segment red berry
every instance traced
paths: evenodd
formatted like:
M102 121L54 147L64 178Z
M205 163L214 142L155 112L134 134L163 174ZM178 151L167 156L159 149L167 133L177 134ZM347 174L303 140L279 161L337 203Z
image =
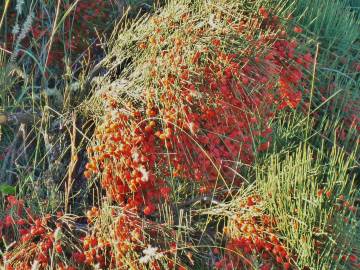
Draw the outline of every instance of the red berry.
M63 252L63 248L62 248L61 244L57 244L55 247L56 252L60 254L61 253Z
M155 206L153 204L149 204L149 205L145 207L143 211L145 215L151 215L155 210Z
M349 260L354 263L357 261L357 256L352 254L352 255L349 256Z
M80 264L84 262L85 262L86 258L87 257L83 254L85 253L78 252L74 252L72 256L75 262Z

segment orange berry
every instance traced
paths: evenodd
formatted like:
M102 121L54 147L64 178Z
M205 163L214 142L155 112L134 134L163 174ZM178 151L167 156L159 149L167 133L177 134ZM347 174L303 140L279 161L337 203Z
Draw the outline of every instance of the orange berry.
M91 174L90 171L86 170L85 172L84 170L84 176L86 179L90 179L91 178Z
M303 29L301 27L297 26L294 27L294 32L297 33L302 33L303 31Z
M146 49L147 47L148 46L144 43L140 43L139 46L140 49Z
M149 39L149 42L154 45L156 44L156 40L152 35Z
M165 133L161 133L159 136L159 137L161 140L165 140L167 137Z

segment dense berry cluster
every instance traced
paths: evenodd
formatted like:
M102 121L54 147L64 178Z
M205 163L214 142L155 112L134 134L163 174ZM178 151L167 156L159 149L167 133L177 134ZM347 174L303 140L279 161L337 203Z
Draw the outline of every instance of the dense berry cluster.
M93 226L92 235L88 235L84 238L83 243L84 252L83 263L90 265L98 264L105 269L120 269L125 266L123 262L125 258L133 262L133 266L137 269L142 269L138 266L138 257L134 256L136 253L144 248L145 239L141 227L141 220L133 215L127 215L119 214L114 210L111 214L113 220L109 229L99 228L96 222L98 218L94 218L90 221ZM105 234L107 231L111 236Z
M271 141L271 122L278 111L291 108L295 110L302 99L302 88L307 85L302 79L302 69L309 67L313 57L308 53L304 55L296 51L297 45L296 40L287 40L285 32L276 18L266 17L261 24L257 17L245 21L233 21L224 14L222 19L228 23L218 31L227 35L216 37L211 28L193 29L187 22L188 15L184 14L179 21L174 21L170 18L154 18L159 26L157 34L147 38L146 42L139 42L139 53L148 53L151 65L143 71L150 77L141 93L146 100L142 103L132 102L120 103L110 95L103 95L108 111L102 124L97 127L95 136L97 144L87 149L90 157L85 176L89 178L93 175L101 175L101 183L109 197L127 209L143 211L145 215L150 215L155 211L157 203L169 199L170 194L169 179L176 179L186 181L196 186L199 193L208 193L217 188L222 188L230 184L240 185L242 181L238 171L242 164L251 164L257 154L268 149ZM186 37L176 37L166 38L161 26L165 24L185 28ZM248 45L242 50L237 50L237 43L231 44L232 38ZM207 41L196 50L191 50L196 40ZM253 27L260 29L249 36L243 29Z
M276 228L276 221L269 216L261 212L261 206L262 200L258 197L250 196L240 203L241 212L229 221L229 226L224 228L224 232L229 238L225 248L223 258L216 263L216 269L251 269L255 268L263 270L278 269L297 269L292 264L293 258L287 249L279 239L274 228Z
M156 218L158 205L166 201L171 202L174 192L171 188L174 181L182 181L192 187L187 192L194 191L201 195L225 189L230 185L240 186L243 180L240 173L243 164L250 165L259 153L266 151L271 146L271 124L279 111L296 109L302 100L302 90L307 87L302 70L308 69L313 60L310 53L303 54L297 51L297 40L289 40L278 18L261 9L261 19L257 15L247 20L237 21L223 13L218 20L227 22L215 31L210 27L194 28L195 22L188 22L189 14L184 14L178 19L156 16L152 19L157 27L155 33L138 42L138 53L145 55L149 62L144 63L144 81L140 93L142 100L126 99L126 93L113 93L106 91L100 96L106 107L104 119L95 132L95 144L87 148L89 159L84 176L90 178L100 176L102 186L106 191L108 197L126 211ZM270 269L272 265L290 269L290 255L271 231L273 224L247 220L238 225L243 235L228 242L227 249L246 254L241 256L235 256L230 252L217 264L218 268L233 269L246 266L246 257L255 254L260 258L263 269ZM144 235L132 227L135 221L119 222L128 218L126 214L120 218L116 231L122 246L111 250L112 263L119 266L125 258L138 255L127 255L130 245L132 252L143 249L145 242L132 239L132 231L140 238ZM183 29L185 36L169 35L169 24L171 29ZM249 206L256 203L249 200Z
M54 254L57 254L55 263L58 268L70 270L95 266L101 269L119 269L131 266L136 269L184 269L172 261L173 249L170 243L162 243L161 226L155 220L160 216L159 205L165 202L171 204L177 190L172 190L176 182L186 183L184 193L193 195L206 194L226 194L229 186L238 187L242 185L241 170L252 164L257 156L271 148L272 124L279 112L295 110L302 104L303 94L309 86L304 78L303 71L309 68L313 60L311 53L301 53L296 40L289 38L278 17L261 8L258 14L239 20L221 13L209 23L196 28L199 22L189 21L190 15L186 13L178 18L155 16L151 19L156 26L156 31L138 41L135 51L147 60L143 65L143 75L139 95L144 98L128 98L127 93L112 93L105 91L100 97L105 106L105 115L95 131L94 142L87 150L89 160L84 174L86 178L98 178L110 202L116 204L116 209L105 215L102 210L95 207L88 211L88 230L73 249L64 244L60 236L65 229L60 215L55 219L49 216L42 218L32 217L29 210L24 210L24 202L8 197L9 207L16 210L18 216L8 215L0 223L0 237L6 229L5 238L13 239L18 231L22 239L7 253L8 269L31 269L35 259L42 269L53 263ZM276 235L276 222L262 212L257 216L237 215L232 221L232 231L228 234L229 227L225 227L224 233L228 238L223 256L215 265L217 269L251 269L256 265L260 269L296 269L292 263L297 260ZM65 20L65 32L69 39L64 46L68 49L75 49L73 41L79 42L79 37L76 33L85 27L84 23L94 17L101 20L100 9L105 14L103 1L99 7L94 1L88 5L80 1L75 13L84 18L77 27L71 20ZM250 197L238 207L254 214L260 211L257 206L262 200L256 197ZM31 31L36 40L49 34L38 25ZM151 248L149 239L156 239L161 252L155 252L155 248ZM303 30L296 26L293 31L300 34ZM144 222L152 222L149 228L144 229ZM48 65L56 58L50 55ZM352 253L348 259L357 262ZM11 252L21 246L21 251ZM348 212L354 210L347 205ZM55 36L55 43L61 41ZM19 256L27 256L22 261ZM10 228L16 226L14 233Z
M145 220L140 216L130 212L124 212L122 208L102 209L98 209L94 208L88 212L89 223L92 227L87 235L83 238L83 253L76 254L76 261L88 266L94 265L98 265L104 269L118 269L130 267L137 269L182 269L178 258L176 264L176 244L171 242L167 242L164 237L167 233L168 229L161 224L149 220ZM157 247L151 247L150 243L155 245ZM153 243L150 239L157 239Z
M66 232L70 230L67 224L62 218L63 213L59 212L55 217L46 214L44 217L37 217L31 213L30 209L25 207L24 201L18 200L12 196L7 196L7 205L4 218L0 222L0 235L7 246L7 249L2 258L6 270L22 270L33 269L35 263L40 269L44 269L54 262L59 270L72 270L77 268L72 267L70 261L67 265L63 261L64 256L70 257L77 244L72 241L69 245L69 238ZM72 263L76 263L75 259Z
M5 215L4 215L3 219L0 219L0 238L4 237L5 240L9 242L14 239L15 233L11 228L15 225L24 226L26 222L23 218L23 215L25 211L30 211L30 209L25 209L23 200L18 200L13 196L8 196L6 199L6 208L4 212ZM22 234L21 231L20 234Z

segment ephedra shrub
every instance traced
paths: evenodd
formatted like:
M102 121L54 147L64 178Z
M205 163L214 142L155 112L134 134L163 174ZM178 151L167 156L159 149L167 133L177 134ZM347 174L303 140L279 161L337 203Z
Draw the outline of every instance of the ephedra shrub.
M263 9L252 17L226 15L215 9L211 24L206 24L197 17L206 14L192 14L187 8L172 14L163 14L149 19L142 38L136 40L136 46L131 48L134 69L124 84L112 91L114 83L103 88L99 97L104 102L105 114L95 133L95 144L88 148L90 158L85 176L101 175L101 184L110 198L128 209L143 211L147 215L152 214L159 199L167 200L171 194L171 184L173 180L188 182L197 193L208 193L213 190L243 183L236 173L243 164L251 164L258 153L267 150L271 143L271 124L278 111L296 109L302 100L302 89L308 85L303 78L302 68L310 66L312 58L309 53L304 55L296 51L297 40L288 40L286 32L277 16L273 16ZM130 54L124 47L124 53Z
M210 198L231 215L225 222L227 226L215 232L216 243L222 250L214 249L211 254L219 259L210 266L219 269L296 269L296 259L302 259L292 248L298 243L280 236L282 221L276 211L283 209L263 194L256 192L246 197L234 195L247 179L243 175L254 166L255 160L272 147L273 127L279 115L302 110L309 111L307 94L309 87L308 71L313 61L312 53L299 48L298 40L289 36L287 19L272 11L239 1L195 1L186 0L171 2L154 16L143 18L114 32L119 36L110 42L111 50L104 62L107 72L95 87L95 96L90 100L88 110L95 109L94 104L99 104L103 110L95 116L96 129L92 141L87 150L89 159L84 173L89 182L98 179L106 197L99 199L100 208L92 207L87 213L86 233L70 234L62 216L28 217L6 218L2 227L14 227L9 238L17 234L16 225L20 225L22 240L14 243L5 256L8 269L87 269L181 269L194 268L194 261L206 257L186 253L191 245L190 237L197 238L192 242L201 243L206 225L197 224L197 228L185 228L171 219L180 219L181 213L176 207L197 198ZM290 189L285 199L292 207L294 189ZM235 214L223 208L221 203L235 205ZM292 36L303 33L299 26L290 29ZM263 210L272 203L274 210L268 214ZM21 257L25 250L31 256ZM164 209L171 213L164 217ZM355 256L350 251L344 256ZM9 204L14 204L16 200L10 199ZM275 188L273 193L282 191ZM180 229L186 230L181 236Z
M240 173L253 163L255 158L271 146L272 124L280 111L290 111L307 107L302 102L303 91L309 87L303 71L309 68L313 59L309 52L301 53L296 40L289 38L285 27L286 19L282 19L264 8L247 10L243 4L225 1L215 6L185 1L176 5L176 10L172 3L158 15L146 18L125 30L113 43L113 48L108 57L109 69L115 70L114 65L122 67L121 76L112 71L99 82L97 99L104 108L102 117L96 128L93 145L88 148L89 160L85 174L87 178L100 178L101 186L106 192L107 198L123 210L116 228L120 231L134 231L128 226L133 219L131 215L123 221L127 211L149 220L159 220L159 209L162 204L174 204L181 198L185 199L200 195L209 195L219 199L225 199L244 182ZM134 238L130 232L122 234L122 242L131 243L132 248L127 250L113 245L111 265L122 266L128 262L128 258L140 258L141 252L136 251L145 249L148 243ZM289 256L284 256L280 263L290 269ZM164 243L163 250L171 250L170 244ZM146 264L136 264L137 269L147 268ZM291 30L301 34L302 29L297 27ZM95 225L92 234L99 234ZM161 266L155 262L154 270Z

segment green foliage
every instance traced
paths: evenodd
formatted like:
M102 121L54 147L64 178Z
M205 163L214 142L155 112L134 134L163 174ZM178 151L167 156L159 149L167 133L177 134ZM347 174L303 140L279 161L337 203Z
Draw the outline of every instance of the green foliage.
M16 188L10 185L2 183L1 185L0 183L0 193L2 193L2 195L15 195L16 191Z
M352 184L353 180L348 171L357 164L355 158L356 149L349 155L336 145L330 149L321 148L316 150L306 144L300 144L295 150L282 154L275 153L269 156L264 165L257 168L257 185L262 192L264 198L268 198L266 209L275 218L277 227L281 232L290 250L294 250L298 256L297 265L302 270L306 265L312 269L349 269L347 264L341 265L334 257L340 257L351 252L351 248L356 249L360 248L359 243L359 225L355 215L346 209L339 210L337 206L344 202L338 199L342 194L352 206L358 195ZM317 242L321 242L321 250L319 255L318 250ZM345 218L349 219L349 223L344 222Z

